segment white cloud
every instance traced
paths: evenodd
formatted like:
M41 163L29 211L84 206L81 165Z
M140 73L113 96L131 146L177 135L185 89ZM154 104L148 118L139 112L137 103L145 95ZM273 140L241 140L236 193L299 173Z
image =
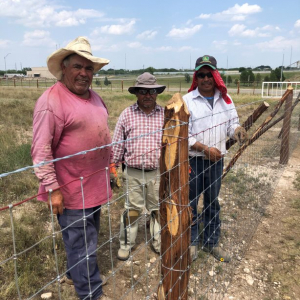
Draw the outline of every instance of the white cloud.
M49 1L45 0L1 0L0 5L0 16L14 18L16 23L22 24L28 27L44 27L57 26L62 27L77 26L85 23L87 19L94 18L98 18L103 17L104 14L102 12L91 9L66 10L59 6L53 4Z
M277 27L274 27L270 25L267 25L263 27L257 27L254 29L247 29L245 25L241 24L234 24L228 32L229 35L231 36L250 37L269 37L273 31L279 31L281 30Z
M193 50L193 48L189 46L183 46L179 48L178 51L181 52L189 51Z
M0 48L4 48L9 47L7 46L11 43L10 42L9 40L4 40L0 39Z
M199 31L202 27L202 25L196 25L194 26L189 28L185 28L179 29L175 28L171 29L171 30L167 35L168 37L177 38L189 38L191 37Z
M145 31L137 35L137 37L138 39L149 40L153 39L157 34L157 31L152 30L149 30Z
M164 46L156 48L156 50L165 52L170 51L172 51L174 49L170 46Z
M197 18L202 19L209 19L211 16L211 14L202 14Z
M258 13L262 11L261 7L258 5L250 5L246 3L242 5L236 4L228 9L214 14L203 14L203 13L196 18L199 19L210 19L221 22L226 21L244 21L249 15Z
M142 44L138 42L130 42L132 43L128 43L128 47L131 48L141 48L142 46Z
M300 39L298 38L292 39L288 39L282 36L277 36L271 40L260 43L258 43L254 46L256 47L262 51L271 52L282 52L283 49L290 49L292 46L294 50L295 49L300 48Z
M22 44L25 46L34 47L55 47L56 44L55 43L50 37L50 32L42 30L33 30L35 31L25 33L24 36Z
M135 20L132 20L127 23L124 23L116 25L109 25L103 26L99 28L96 28L92 33L93 37L94 35L98 35L101 33L115 35L129 34L133 32L134 26L136 22Z
M212 44L213 44L214 48L218 50L218 51L223 53L226 52L227 52L227 48L228 42L227 40L223 40L219 41L214 40Z
M300 28L300 19L296 21L294 25L295 28Z

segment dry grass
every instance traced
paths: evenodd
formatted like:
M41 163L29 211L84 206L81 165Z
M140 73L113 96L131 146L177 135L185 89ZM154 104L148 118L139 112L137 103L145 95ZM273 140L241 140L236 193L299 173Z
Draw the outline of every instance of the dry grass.
M0 174L18 169L32 164L30 153L32 130L32 115L35 102L44 90L33 88L9 88L1 87L0 92ZM48 238L27 252L18 257L18 265L19 283L23 297L30 296L47 282L55 278L56 273L52 239ZM45 206L35 201L31 201L14 209L15 236L17 251L30 247L51 233L49 214ZM37 194L38 181L31 170L0 179L0 208L12 203L16 203L28 197ZM97 93L103 98L108 108L110 116L109 121L109 127L112 132L120 114L124 109L136 101L135 96L126 92L96 89ZM16 299L17 295L14 278L14 266L13 260L0 265L0 299ZM1 242L0 263L13 254L11 226L10 217L7 210L0 213ZM237 106L247 103L251 103L260 100L260 96L244 95L232 95ZM57 234L57 250L59 254L59 269L62 270L65 262L64 252L60 237ZM158 103L164 107L173 94L169 92L165 92L158 96ZM239 108L239 113L246 116L256 107L257 103ZM65 299L73 299L75 292L65 291ZM102 232L105 232L105 228L101 228Z

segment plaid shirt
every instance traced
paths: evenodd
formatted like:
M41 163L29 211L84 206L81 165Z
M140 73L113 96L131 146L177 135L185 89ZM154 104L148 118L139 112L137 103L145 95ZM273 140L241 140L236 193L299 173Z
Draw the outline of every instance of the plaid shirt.
M161 150L162 130L164 119L164 108L156 104L154 110L149 114L144 113L139 107L137 103L125 109L121 114L116 125L113 138L113 142L117 142L118 144L113 145L113 163L119 164L117 163L124 161L128 167L150 170L159 168L160 148Z

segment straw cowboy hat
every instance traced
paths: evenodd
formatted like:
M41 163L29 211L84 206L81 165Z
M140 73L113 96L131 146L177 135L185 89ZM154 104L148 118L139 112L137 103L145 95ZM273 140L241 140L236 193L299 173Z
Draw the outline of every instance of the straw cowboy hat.
M61 64L64 59L71 54L75 53L93 62L94 66L94 72L98 71L110 61L104 58L99 58L92 55L91 46L88 40L84 37L78 37L72 41L64 48L59 49L50 55L47 59L47 65L50 72L59 80L61 79L62 75Z
M146 72L137 77L137 78L134 86L129 87L128 90L131 94L135 94L137 89L141 88L152 89L156 89L158 94L162 93L166 87L166 86L157 84L155 76L147 72Z

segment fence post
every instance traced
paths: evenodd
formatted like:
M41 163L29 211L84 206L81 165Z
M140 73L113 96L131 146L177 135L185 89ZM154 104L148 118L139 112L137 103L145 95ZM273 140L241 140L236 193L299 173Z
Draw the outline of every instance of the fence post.
M254 80L253 85L253 96L255 93L255 87L256 85Z
M14 80L14 87L16 87L15 77Z
M167 87L168 86L167 90L169 93L169 81L168 83Z
M181 80L180 83L180 87L179 91L181 94Z
M240 81L238 79L237 86L237 94L239 94L240 90Z
M190 253L189 249L190 241L190 237L191 215L189 209L188 185L189 177L188 172L189 164L187 159L188 155L188 123L189 115L188 110L180 94L176 93L168 102L165 111L164 131L162 139L163 146L161 150L160 165L160 171L161 177L159 191L159 206L161 229L161 247L161 283L158 287L158 300L177 299L188 300L188 286L190 274ZM177 272L180 270L184 270L184 272Z
M121 83L122 93L123 91L123 81L122 79Z
M39 87L38 78L37 80L37 89Z
M282 137L280 153L280 164L284 165L288 163L289 157L289 144L290 126L292 110L293 90L294 89L290 86L286 89L290 91L290 93L286 99L284 117L282 131Z

